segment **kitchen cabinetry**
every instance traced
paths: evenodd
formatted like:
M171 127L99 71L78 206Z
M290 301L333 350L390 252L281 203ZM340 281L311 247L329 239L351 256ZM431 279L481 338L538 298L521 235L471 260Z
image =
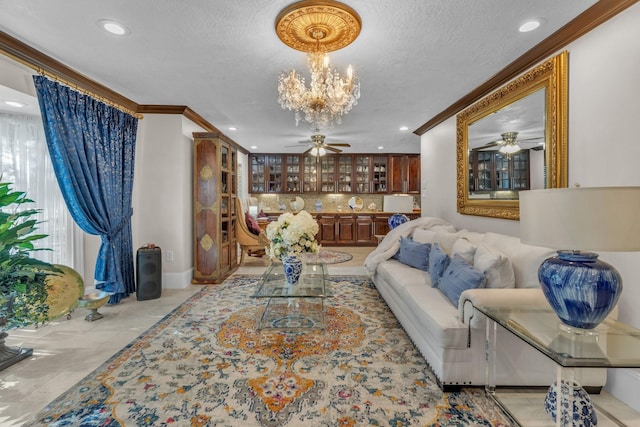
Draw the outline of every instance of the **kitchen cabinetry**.
M374 223L372 215L356 215L355 220L355 244L360 244L367 245L377 243L374 237L373 228L373 223Z
M235 229L237 225L236 199L237 179L237 148L224 135L217 133L194 133L194 193L193 200L194 230L193 234L194 246L194 264L193 283L203 284L208 283L218 283L237 267L237 245Z
M420 156L411 154L390 154L389 158L390 180L389 189L391 193L408 193L415 194L420 193Z
M317 158L313 156L302 156L303 170L303 191L306 193L318 193L317 164Z
M336 228L336 216L332 214L321 214L316 217L316 220L319 225L318 240L321 244L333 244L337 243Z
M385 235L389 231L388 220L391 214L389 213L359 213L324 213L316 214L315 217L319 225L318 242L325 246L345 246L349 245L356 246L373 246L377 244L377 239L373 236L378 235ZM420 215L414 214L410 214L408 216L411 220L416 218Z
M332 155L326 155L319 158L320 180L320 192L332 193L336 193L336 166L337 160L336 156Z
M352 214L347 216L338 216L336 224L337 232L337 244L354 244L356 237L356 227L355 218Z
M529 173L529 150L522 150L522 151L509 155L501 153L498 151L471 151L470 155L469 170L469 191L477 193L499 191L512 191L527 190L530 188Z
M284 155L284 166L285 170L284 177L285 183L284 187L286 193L300 193L302 189L302 174L303 168L301 155Z
M308 155L274 154L252 154L249 161L251 169L249 187L251 193L350 193L373 194L404 193L420 193L420 156L403 154L399 155L359 154L355 155L343 154L332 154L319 157Z
M250 188L252 193L270 192L277 193L283 192L283 156L279 154L259 154L251 156L251 177Z

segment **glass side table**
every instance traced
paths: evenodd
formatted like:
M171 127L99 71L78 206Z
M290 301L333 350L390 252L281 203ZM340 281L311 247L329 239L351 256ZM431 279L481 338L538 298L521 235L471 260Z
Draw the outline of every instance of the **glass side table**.
M263 275L257 289L251 297L258 298L267 298L267 303L257 322L257 329L273 328L288 329L301 329L316 328L325 329L325 317L324 300L332 295L328 286L328 271L325 263L306 263L297 284L290 286L285 283L283 265L278 262L274 262L268 268Z
M562 324L551 308L531 307L487 307L479 306L478 310L487 316L486 336L487 354L485 375L487 392L509 415L519 425L523 425L500 399L496 390L495 374L496 370L496 339L498 326L503 327L523 341L555 362L557 367L556 375L558 384L563 380L572 383L574 379L574 368L640 368L640 330L615 320L607 319L592 331L577 331ZM573 415L563 412L569 408L573 411L573 393L563 391L564 387L558 387L558 400L561 411L556 418L556 423L543 411L551 425L562 426L562 418ZM598 415L611 415L604 411L600 411Z

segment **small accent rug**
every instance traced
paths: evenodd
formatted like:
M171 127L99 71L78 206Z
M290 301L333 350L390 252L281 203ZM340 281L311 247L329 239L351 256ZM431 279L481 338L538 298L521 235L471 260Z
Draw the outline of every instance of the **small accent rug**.
M353 426L357 425L400 426L509 426L506 418L481 389L466 389L458 393L442 393L426 363L409 339L368 278L361 276L332 276L330 285L334 296L326 300L326 331L315 329L295 332L279 330L256 331L256 321L266 301L250 298L260 278L256 275L236 275L220 285L205 287L105 363L42 410L28 426Z
M334 250L325 249L321 249L317 255L306 255L307 261L311 261L320 262L327 264L334 264L346 262L352 259L353 257L352 255L346 252Z

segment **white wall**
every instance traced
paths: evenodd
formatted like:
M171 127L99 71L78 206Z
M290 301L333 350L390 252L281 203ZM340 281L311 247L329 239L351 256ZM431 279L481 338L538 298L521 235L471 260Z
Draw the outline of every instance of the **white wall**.
M153 243L162 249L162 288L183 288L191 284L193 260L192 237L192 203L193 181L192 173L193 141L191 133L195 131L202 132L202 128L180 115L145 114L143 119L139 121L136 145L133 198L132 236L135 263L136 250L147 243ZM93 283L95 261L101 238L84 234L84 252L85 284Z
M640 185L639 161L640 157L640 138L637 131L640 118L640 16L640 3L635 5L589 33L567 47L569 54L569 185L579 184L584 187L593 186ZM514 221L459 215L456 211L456 145L455 116L421 136L423 182L422 215L438 216L448 220L458 228L466 228L479 231L493 231L519 236L519 223ZM605 253L600 257L618 268L626 284L619 304L621 320L640 329L640 310L636 307L640 301L640 253ZM617 398L640 411L640 371L627 369L609 370L606 389Z

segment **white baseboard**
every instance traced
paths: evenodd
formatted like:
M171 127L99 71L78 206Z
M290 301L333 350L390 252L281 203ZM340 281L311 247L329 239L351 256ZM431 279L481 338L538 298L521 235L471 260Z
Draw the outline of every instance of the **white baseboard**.
M640 370L636 369L608 369L607 374L607 383L605 387L605 390L617 399L621 401L635 410L640 412L640 396L637 391L640 390Z
M189 268L189 269L183 272L179 273L167 273L163 272L162 277L163 282L162 287L164 289L182 289L186 288L191 285L193 273L193 268Z

